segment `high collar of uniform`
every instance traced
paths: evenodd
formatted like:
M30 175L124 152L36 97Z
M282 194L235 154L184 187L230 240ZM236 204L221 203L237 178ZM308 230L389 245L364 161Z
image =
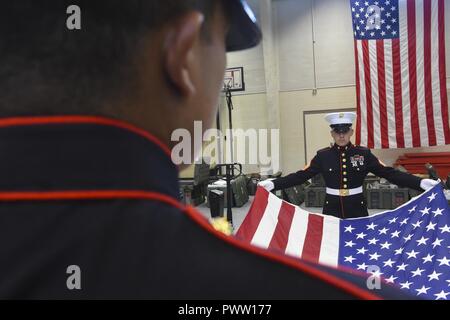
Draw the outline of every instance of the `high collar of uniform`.
M340 146L335 143L334 146L334 148L338 150L339 151L346 151L348 150L353 146L351 142L350 142L345 146Z
M27 117L0 119L0 149L2 153L0 160L0 191L51 191L84 190L138 190L158 192L179 199L177 167L171 162L169 149L149 133L126 123L108 118L83 116L61 116L59 117Z

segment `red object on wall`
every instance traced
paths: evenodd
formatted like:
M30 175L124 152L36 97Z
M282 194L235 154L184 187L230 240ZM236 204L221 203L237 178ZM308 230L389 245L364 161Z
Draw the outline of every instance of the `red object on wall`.
M394 165L400 165L402 166L411 173L426 174L428 173L425 167L425 164L428 163L432 164L435 169L440 177L445 180L450 173L450 152L438 152L434 153L407 153L403 156L399 157Z

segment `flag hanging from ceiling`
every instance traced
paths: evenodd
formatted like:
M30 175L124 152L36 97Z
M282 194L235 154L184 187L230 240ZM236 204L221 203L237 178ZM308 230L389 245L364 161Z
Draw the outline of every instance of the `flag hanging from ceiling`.
M343 220L335 217L311 213L280 199L274 195L259 187L249 212L237 232L236 237L244 241L266 249L282 252L292 256L335 267L339 266L349 268L359 272L367 272L374 276L381 277L384 281L407 291L412 295L421 298L450 300L450 210L443 192L442 187L439 185L394 210L368 217Z
M356 68L357 111L356 143L373 149L423 147L450 144L450 136L446 79L445 44L445 23L444 0L371 0L363 1L351 0L351 6L353 25Z

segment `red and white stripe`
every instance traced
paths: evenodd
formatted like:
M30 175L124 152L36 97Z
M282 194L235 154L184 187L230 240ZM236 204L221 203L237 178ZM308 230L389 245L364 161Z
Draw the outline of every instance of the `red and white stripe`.
M446 84L445 51L445 21L444 0L408 0L399 2L399 12L400 34L398 39L376 40L355 40L355 55L358 117L356 131L356 143L371 148L399 148L422 147L450 144L450 135Z
M333 217L319 214L309 213L302 209L280 199L274 195L261 188L260 187L250 210L236 234L237 237L256 246L266 249L280 251L292 256L331 266L338 266L339 242L339 235L340 219Z

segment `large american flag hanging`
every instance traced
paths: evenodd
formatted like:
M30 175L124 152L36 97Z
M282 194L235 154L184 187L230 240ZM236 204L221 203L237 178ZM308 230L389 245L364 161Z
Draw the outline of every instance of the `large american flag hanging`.
M450 144L450 136L446 82L445 49L445 23L444 0L370 0L364 1L350 0L353 24L356 67L357 113L356 143L371 148L398 148L421 147Z
M282 200L260 187L250 210L236 234L239 239L260 247L331 266L347 267L359 272L369 272L372 276L381 277L386 282L408 291L413 296L429 299L450 299L450 211L441 186L437 186L395 210L389 211L368 217L344 220L329 216L307 212L296 206Z

